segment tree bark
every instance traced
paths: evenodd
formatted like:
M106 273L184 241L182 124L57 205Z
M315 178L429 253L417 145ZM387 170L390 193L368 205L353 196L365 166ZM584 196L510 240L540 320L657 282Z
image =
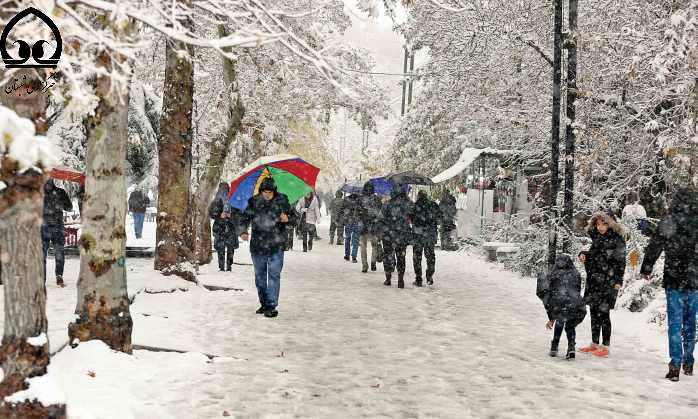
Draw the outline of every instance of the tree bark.
M561 33L562 29L562 0L554 0L554 43L553 66L553 94L552 117L551 142L551 155L550 166L551 176L550 183L550 196L548 212L549 219L548 267L554 266L557 249L557 196L559 189L559 163L560 121L561 97L561 51L562 37Z
M168 40L166 48L166 63L164 87L163 110L161 120L161 137L158 145L159 161L159 191L155 256L154 267L165 275L177 275L187 280L196 281L195 274L192 263L193 237L191 218L192 212L189 201L192 163L192 134L194 71L192 60L193 52L191 46Z
M199 190L195 201L196 237L196 258L199 265L210 263L212 258L211 247L211 231L208 213L208 207L222 174L223 166L228 156L230 148L241 128L244 109L236 80L236 62L223 56L224 75L230 94L228 108L228 118L226 130L221 140L212 142L209 160L199 184ZM217 31L222 38L229 35L224 26L220 25Z
M564 196L564 219L566 227L566 232L563 241L563 252L567 253L570 251L573 232L573 214L575 147L575 133L573 124L576 120L575 94L577 86L576 82L577 74L577 0L569 0L569 6L568 10L569 20L569 34L567 40L567 47L568 61L567 70L566 129L565 152L565 173Z
M125 245L126 193L124 176L127 139L128 93L121 93L112 88L109 76L99 75L95 82L95 91L99 101L93 115L86 117L87 153L85 190L82 218L82 232L79 245L81 257L80 272L78 280L78 299L76 309L77 320L69 325L70 342L97 339L104 341L112 349L127 353L132 353L131 338L132 326L127 289L125 261ZM99 65L110 73L111 69L111 57L103 51L99 58Z
M43 222L43 174L34 170L20 172L18 164L7 156L0 155L0 179L6 186L0 193L0 261L3 265L0 274L4 288L4 331L0 355L0 362L4 375L0 388L0 400L13 393L28 388L25 379L45 374L50 360L50 355L47 331L46 304L41 226ZM27 94L25 89L19 89L9 94L5 93L4 86L0 86L0 102L12 109L20 116L33 119L38 136L46 133L45 113L47 106L46 96L39 86L41 77L46 77L31 70L21 70L15 74L21 80L26 75L35 92ZM36 402L10 404L3 401L0 407L0 417L50 417L65 417L65 405L44 406ZM47 338L42 344L32 345L26 339L43 335Z

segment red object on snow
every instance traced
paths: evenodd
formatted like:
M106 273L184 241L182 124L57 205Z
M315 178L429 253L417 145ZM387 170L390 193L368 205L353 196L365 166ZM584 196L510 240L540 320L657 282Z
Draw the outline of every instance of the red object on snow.
M70 168L62 167L56 167L55 169L54 167L48 176L54 179L67 181L77 183L84 185L85 181L85 174L76 170Z
M77 246L78 237L77 239L78 232L78 229L76 228L69 227L65 227L64 231L65 241L65 246L68 247L73 247Z

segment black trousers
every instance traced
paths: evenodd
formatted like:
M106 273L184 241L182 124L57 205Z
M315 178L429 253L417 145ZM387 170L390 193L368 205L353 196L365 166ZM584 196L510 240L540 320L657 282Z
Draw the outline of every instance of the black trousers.
M214 242L214 246L217 253L219 269L222 270L230 271L233 263L235 247L231 244L225 242L225 240L216 238Z
M343 238L344 226L341 224L337 223L335 219L333 217L331 220L329 235L330 235L330 242L331 244L334 240L335 235L335 231L337 235L337 240L336 244L338 245L343 244Z
M576 332L574 322L568 321L564 322L556 321L554 329L553 339L551 343L554 348L557 348L564 328L566 334L568 343L568 349L575 350L576 338Z
M315 225L310 224L306 224L301 228L302 232L303 251L312 250L314 237L315 237L316 231Z
M413 246L413 263L415 275L417 280L422 280L422 254L424 254L427 263L426 276L429 279L433 278L435 271L435 263L436 265L434 245L432 244L425 244L416 242Z
M610 312L607 310L603 310L598 306L592 305L594 306L590 306L590 316L591 324L592 342L599 345L599 337L602 336L602 344L606 346L610 346L610 341L612 328L611 327Z
M383 264L385 273L393 273L397 267L398 274L404 274L406 265L406 247L408 246L402 244L383 240Z

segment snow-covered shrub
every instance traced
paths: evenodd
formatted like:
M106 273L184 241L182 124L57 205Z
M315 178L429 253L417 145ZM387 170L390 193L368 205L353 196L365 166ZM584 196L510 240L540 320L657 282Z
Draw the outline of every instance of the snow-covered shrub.
M10 158L16 161L19 165L20 170L24 170L32 168L39 164L42 168L49 168L54 166L58 163L56 158L57 152L53 146L45 136L37 136L34 124L29 119L23 118L18 115L11 109L0 105L0 155L7 153Z

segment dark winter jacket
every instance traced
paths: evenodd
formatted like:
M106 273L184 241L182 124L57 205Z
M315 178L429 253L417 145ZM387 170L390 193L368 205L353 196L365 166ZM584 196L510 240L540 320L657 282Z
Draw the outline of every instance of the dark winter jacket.
M438 205L429 199L427 195L424 191L420 191L415 205L413 226L414 238L414 242L426 246L434 246L437 241L438 224L442 222L442 214Z
M43 217L43 224L49 226L63 226L63 211L72 211L73 207L70 198L65 190L56 186L53 179L49 179L44 186Z
M665 259L663 281L664 288L679 289L689 289L694 290L698 289L698 192L683 189L676 192L673 197L669 214L660 222L656 232L652 237L645 251L645 255L641 269L642 274L651 274L653 267L661 252L665 251Z
M145 194L140 190L136 188L131 194L128 200L129 211L135 213L145 213L147 207L150 203L150 201L146 194Z
M542 300L548 316L549 320L564 321L573 321L575 325L581 323L586 314L586 308L581 295L581 276L575 267L573 262L570 256L566 254L561 254L556 257L555 264L552 269L547 275L543 274L539 274L538 288L537 294Z
M238 236L240 232L239 225L241 215L239 210L233 207L226 209L229 216L225 218L221 218L225 207L224 201L228 198L217 195L211 203L209 209L209 217L214 220L212 230L214 237L214 246L217 248L224 245L239 248L239 241Z
M455 227L455 220L457 215L456 200L454 196L447 192L440 201L439 206L442 216L442 222L443 226L451 228Z
M405 192L397 190L394 191L390 200L384 207L382 213L382 222L381 224L382 240L392 242L399 245L407 246L412 241L412 230L411 223L414 217L414 204L410 201Z
M360 217L363 229L363 233L375 235L379 233L380 228L382 204L380 197L375 194L373 185L369 182L365 182L362 193L359 199L360 207Z
M346 198L344 200L342 211L341 219L343 224L346 225L359 224L361 221L361 206L359 196L355 194L351 194Z
M275 185L268 177L262 183L259 190L262 191L266 188L273 188L274 192L273 198L267 201L261 193L250 198L247 207L241 216L242 231L246 231L251 224L251 233L250 252L254 255L270 255L284 250L287 239L286 225L296 225L298 220L290 204L287 196L278 192ZM289 217L289 223L281 223L280 218L283 213Z
M341 219L342 211L344 203L344 199L342 197L342 193L339 191L337 191L336 196L330 203L330 213L332 221L337 224L342 225L343 223Z
M592 240L592 246L588 251L582 252L586 257L585 269L587 274L587 279L584 299L587 304L600 307L606 311L614 308L618 292L614 287L618 284L622 286L626 263L626 245L622 228L612 217L606 214L598 214L592 217L588 229L589 235ZM596 221L600 217L610 226L605 234L600 234L596 227Z

